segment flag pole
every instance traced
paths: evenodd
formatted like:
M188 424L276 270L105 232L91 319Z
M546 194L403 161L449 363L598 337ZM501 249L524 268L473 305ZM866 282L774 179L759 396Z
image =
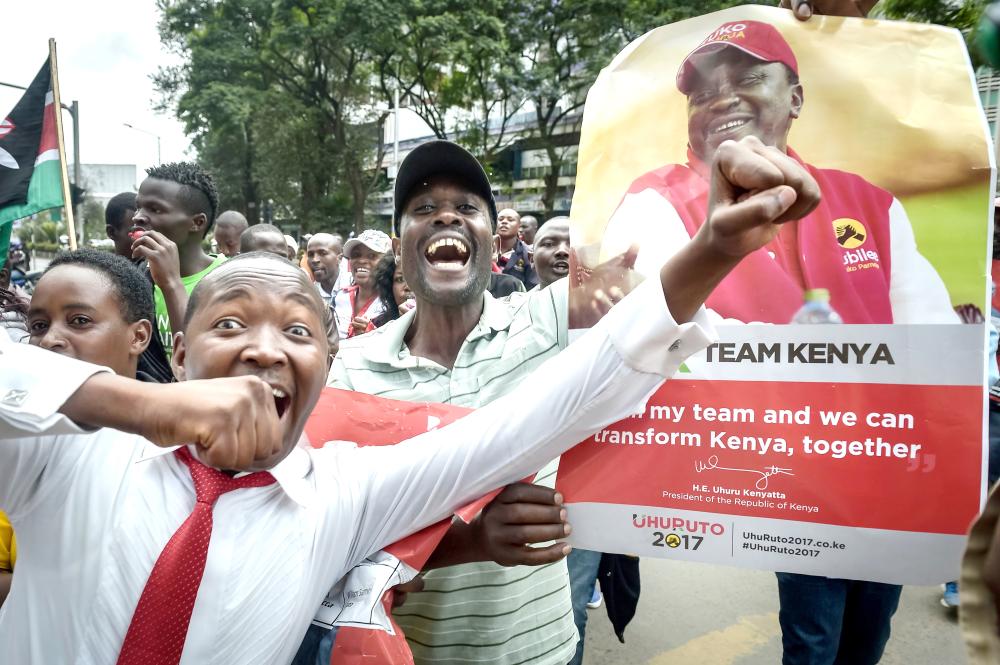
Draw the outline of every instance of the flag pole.
M70 250L77 250L76 230L74 222L72 202L64 142L64 137L61 112L61 103L57 69L56 43L54 38L49 38L49 50L51 77L53 98L61 178L64 202L64 209Z

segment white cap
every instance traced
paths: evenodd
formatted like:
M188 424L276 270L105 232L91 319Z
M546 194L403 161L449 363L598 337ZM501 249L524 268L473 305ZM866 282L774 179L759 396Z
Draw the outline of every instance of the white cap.
M344 256L350 259L355 248L363 245L375 252L383 255L391 250L391 240L388 235L381 231L369 229L364 231L358 236L347 241L344 247Z

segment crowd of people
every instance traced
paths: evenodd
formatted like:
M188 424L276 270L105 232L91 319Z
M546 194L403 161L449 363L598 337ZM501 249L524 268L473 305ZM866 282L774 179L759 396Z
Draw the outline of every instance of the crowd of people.
M5 657L16 663L338 663L337 645L357 638L353 626L330 630L310 622L325 597L357 563L494 489L504 488L470 523L454 519L418 578L398 588L394 619L406 636L414 663L581 664L588 609L600 605L599 570L636 575L633 559L566 547L572 527L554 482L559 453L641 406L662 381L714 338L703 304L740 262L776 242L784 225L810 216L821 202L816 174L760 136L703 148L705 202L684 248L650 263L647 280L630 292L627 271L604 270L600 289L587 288L588 273L571 273L570 224L566 216L543 220L498 206L487 173L473 155L454 143L433 140L410 151L396 173L391 233L371 228L348 238L324 231L295 240L273 224L249 224L239 211L220 211L215 181L197 162L170 163L150 168L137 193L119 193L106 206L106 230L114 251L77 250L52 259L30 295L10 283L24 248L15 245L0 274L0 484L0 635ZM787 665L878 663L901 595L899 586L778 573L784 660ZM304 444L303 430L325 386L399 400L446 403L475 410L455 423L387 448ZM981 539L986 574L970 582L1000 590L1000 538L989 523ZM572 290L601 321L571 346L568 335Z

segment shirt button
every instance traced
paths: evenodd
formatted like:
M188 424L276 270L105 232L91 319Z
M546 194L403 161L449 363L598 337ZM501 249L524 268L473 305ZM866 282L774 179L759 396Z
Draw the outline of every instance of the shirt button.
M2 403L9 406L17 407L21 405L28 395L28 391L24 390L15 390L13 389L8 391L2 400Z
M668 349L670 351L675 351L679 349L680 347L680 342L679 340L675 340L670 346Z

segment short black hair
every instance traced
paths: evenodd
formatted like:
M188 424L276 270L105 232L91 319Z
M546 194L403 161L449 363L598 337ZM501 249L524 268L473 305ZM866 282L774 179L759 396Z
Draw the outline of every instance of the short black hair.
M174 162L146 169L147 177L174 182L182 185L182 199L181 203L187 212L192 215L204 213L208 221L204 231L205 235L211 229L216 216L219 200L217 188L213 177L198 164L193 162Z
M127 322L132 323L145 319L154 322L154 307L152 291L149 281L145 277L132 263L123 257L111 253L89 249L79 249L59 255L50 262L43 275L60 266L67 265L78 265L97 271L107 278L115 292L115 298L119 303L121 315Z
M270 233L274 233L281 237L283 245L286 247L283 233L277 226L262 223L249 226L240 234L240 253L250 253L255 250L252 249L252 243L258 236Z
M117 229L125 216L125 213L130 210L134 212L137 208L136 203L136 192L122 192L111 198L105 209L105 221L107 225Z

